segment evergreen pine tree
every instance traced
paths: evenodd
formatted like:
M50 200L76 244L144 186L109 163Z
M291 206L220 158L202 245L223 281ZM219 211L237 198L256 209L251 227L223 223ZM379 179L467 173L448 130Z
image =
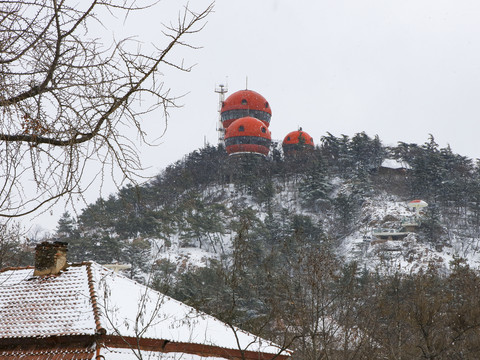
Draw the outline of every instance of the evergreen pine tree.
M319 201L326 200L331 189L331 186L328 180L328 176L326 164L321 157L313 158L303 179L299 185L299 191L304 204L311 209L318 211L319 209Z

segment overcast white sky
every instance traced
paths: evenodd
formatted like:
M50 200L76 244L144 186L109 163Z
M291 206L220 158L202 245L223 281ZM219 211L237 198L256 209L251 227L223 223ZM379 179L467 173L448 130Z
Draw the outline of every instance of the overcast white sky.
M212 144L217 144L218 96L213 89L220 83L228 83L229 94L246 87L248 76L248 88L262 94L270 103L273 114L270 127L273 139L281 140L289 132L300 126L311 135L317 144L327 131L337 136L365 131L370 136L378 135L385 145L393 145L400 141L423 144L431 133L441 146L451 145L454 152L474 158L480 158L480 147L478 143L478 121L480 114L480 2L461 0L292 0L217 0L214 13L210 15L203 31L192 38L192 43L203 47L198 51L183 50L174 54L198 65L188 74L178 74L166 69L166 84L178 94L188 93L181 101L183 108L172 110L166 135L157 149L142 148L144 165L150 167L148 174L155 175L164 167L203 145L205 140ZM158 6L126 26L123 30L148 42L161 39L160 22L176 16L179 6L179 0L162 0ZM147 125L152 138L163 130L163 123L153 114ZM53 226L42 220L43 225L53 229L63 210L57 207L51 216ZM205 8L210 1L190 0L190 7L195 10ZM98 195L96 191L88 200L93 202Z
M273 114L270 128L275 139L282 139L289 132L301 126L318 142L325 133L353 135L363 131L372 136L378 134L385 144L395 144L399 141L424 143L432 133L441 146L451 145L455 152L474 158L480 157L480 148L477 144L477 125L480 113L480 1L422 0L318 1L257 0L235 1L219 0L207 26L195 41L204 48L186 57L199 65L179 84L168 82L175 90L191 92L183 100L185 107L173 113L164 144L157 151L170 154L151 164L160 168L186 153L202 146L205 136L210 143L216 143L217 96L213 91L215 84L228 81L229 93L245 88L248 76L248 88L260 92L271 103Z

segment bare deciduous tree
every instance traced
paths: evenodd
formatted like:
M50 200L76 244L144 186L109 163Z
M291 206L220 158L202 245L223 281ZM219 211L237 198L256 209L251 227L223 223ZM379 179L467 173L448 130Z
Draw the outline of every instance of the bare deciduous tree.
M184 7L174 24L164 26L161 37L167 43L148 53L144 52L138 43L128 38L105 45L90 30L105 23L105 16L128 16L133 11L148 11L148 7L138 7L134 0L117 1L108 0L71 3L67 0L50 0L14 1L0 1L0 217L9 218L22 216L54 202L64 195L81 194L85 187L80 182L92 161L102 164L98 174L101 178L113 169L121 169L121 179L115 179L118 185L124 180L133 180L142 168L135 141L147 142L141 122L143 115L158 110L165 118L165 127L169 108L176 105L176 99L165 86L160 70L162 66L172 67L180 71L189 71L190 67L174 62L169 55L175 47L193 47L184 38L201 30L205 19L212 10L212 5L198 13Z

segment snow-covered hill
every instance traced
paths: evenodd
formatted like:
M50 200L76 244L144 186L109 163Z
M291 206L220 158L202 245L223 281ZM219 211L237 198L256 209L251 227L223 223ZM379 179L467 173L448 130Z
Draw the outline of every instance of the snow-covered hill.
M347 263L356 262L361 268L385 274L396 272L414 273L433 265L442 272L447 273L453 258L462 258L474 269L480 268L480 238L462 236L455 228L443 229L449 236L436 243L427 241L422 234L421 224L425 215L424 211L417 215L414 209L408 207L409 200L385 192L381 192L364 199L355 220L352 230L346 235L336 238L327 238L336 254ZM201 201L208 203L214 193L217 198L221 198L229 216L225 216L222 220L228 223L236 219L236 212L239 208L252 210L257 220L264 223L270 210L277 214L299 215L309 218L318 223L329 233L333 233L336 213L330 206L317 205L318 210L307 209L302 205L301 196L298 190L298 181L275 183L276 193L269 204L269 210L265 204L260 204L250 195L241 191L231 184L223 186L216 185L203 191ZM153 249L152 256L158 261L166 260L177 265L177 271L184 272L200 267L207 267L212 259L220 260L222 256L230 254L236 233L230 229L223 234L214 234L215 242L211 240L211 235L206 234L200 247L198 241L191 242L194 246L184 246L181 239L186 235L180 231L167 240L152 238ZM332 179L332 198L348 187L340 179ZM418 224L406 230L401 229L406 224ZM392 233L392 238L388 237L388 232Z
M471 160L438 147L433 138L423 145L399 143L395 148L385 148L377 137L370 138L362 132L351 139L345 136L338 138L330 134L322 139L322 145L310 151L284 157L278 145L267 158L246 155L229 157L223 148L207 146L168 167L152 181L141 187L128 186L106 199L100 199L83 210L76 220L67 215L59 221L57 237L71 244L71 255L75 260L91 259L101 263L116 261L133 263L131 274L148 271L150 265L160 264L164 267L182 273L200 267L208 267L212 261L224 261L235 249L235 240L248 241L249 247L264 253L293 242L298 247L322 244L346 263L356 262L361 268L382 273L398 271L410 273L432 265L447 273L451 259L462 258L475 270L479 265L480 217L480 168ZM406 204L413 199L425 200L430 205L417 216ZM147 247L151 260L145 263Z

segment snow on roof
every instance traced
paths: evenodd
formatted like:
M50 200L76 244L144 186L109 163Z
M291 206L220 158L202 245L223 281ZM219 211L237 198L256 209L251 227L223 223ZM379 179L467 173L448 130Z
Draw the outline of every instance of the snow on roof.
M15 270L8 270L0 273L0 338L35 337L42 337L64 335L83 335L95 333L95 324L93 310L89 292L87 274L84 267L71 267L60 276L44 277L33 277L33 268L27 268Z
M393 159L384 159L381 165L381 166L385 168L396 169L408 169L410 168L409 165L404 162L401 162L397 160Z
M60 276L34 277L32 268L7 270L0 273L0 338L18 338L75 335L93 335L98 331L104 329L107 335L116 335L167 340L174 342L199 344L230 349L239 349L278 355L280 347L266 340L226 324L215 318L127 278L93 262L68 267ZM283 355L288 355L289 351L283 351Z
M100 309L102 327L110 334L135 337L139 336L144 338L161 339L177 342L200 344L232 349L239 349L260 352L275 354L280 353L280 347L268 341L239 329L228 325L215 318L127 278L122 275L113 272L93 262L92 266L94 281L98 296L97 303Z
M111 360L138 360L139 358L135 351L131 349L104 349L101 353L106 359ZM211 357L205 357L197 355L191 354L173 352L171 353L162 353L161 360L225 360L225 358ZM147 359L159 359L157 352L142 351L142 358Z

